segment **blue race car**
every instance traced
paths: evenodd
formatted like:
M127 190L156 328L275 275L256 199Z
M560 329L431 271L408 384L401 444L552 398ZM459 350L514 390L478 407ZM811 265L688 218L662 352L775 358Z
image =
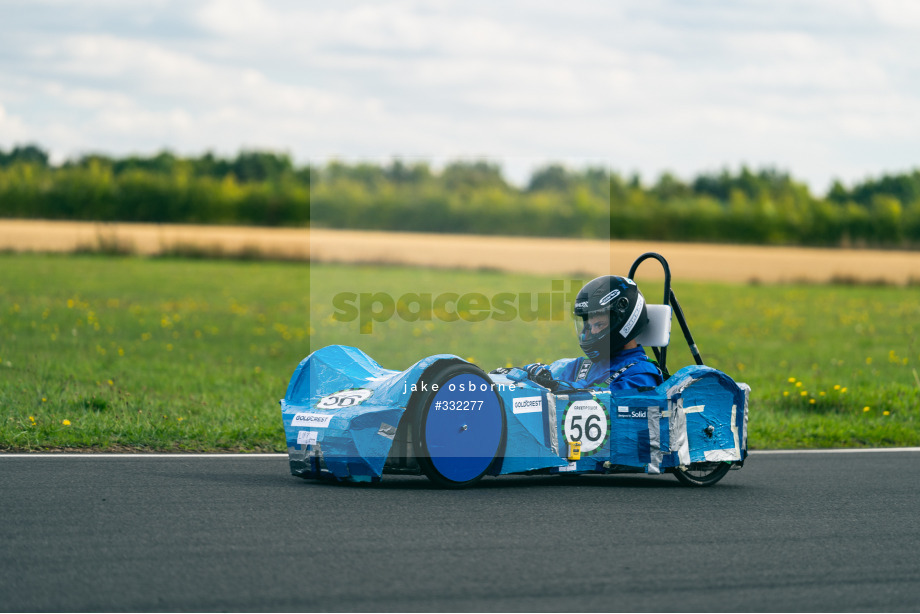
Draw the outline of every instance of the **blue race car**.
M648 306L649 326L637 340L643 346L652 347L666 378L660 386L645 390L549 389L529 380L522 370L487 374L477 366L454 355L430 355L403 371L386 369L356 347L330 346L313 352L299 364L292 377L281 406L292 475L307 478L331 478L343 481L377 481L386 473L423 474L441 487L458 488L470 485L489 474L673 473L684 485L707 486L718 482L730 469L742 467L746 457L749 388L716 369L704 366L671 286L668 264L660 255L648 253L635 260L628 277L633 279L637 265L647 258L658 258L665 270L665 304ZM678 320L697 363L668 376L666 358L672 315Z

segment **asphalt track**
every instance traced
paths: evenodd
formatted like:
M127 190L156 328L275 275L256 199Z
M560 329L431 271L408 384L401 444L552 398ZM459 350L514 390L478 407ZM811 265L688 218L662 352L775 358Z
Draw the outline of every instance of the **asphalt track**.
M389 477L377 485L349 486L304 481L289 475L285 458L0 457L0 611L27 611L905 611L920 611L920 451L870 453L752 454L747 465L712 488L689 489L669 476L493 477L466 491L434 491L423 477Z

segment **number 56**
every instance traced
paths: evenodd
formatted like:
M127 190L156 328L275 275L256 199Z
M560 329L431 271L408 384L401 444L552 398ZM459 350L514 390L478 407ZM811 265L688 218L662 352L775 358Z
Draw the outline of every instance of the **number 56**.
M593 443L599 441L603 435L603 430L600 424L601 417L596 414L591 414L586 417L584 424L584 429L582 428L581 421L585 417L580 414L573 415L570 425L572 441L582 441L583 435L589 441Z

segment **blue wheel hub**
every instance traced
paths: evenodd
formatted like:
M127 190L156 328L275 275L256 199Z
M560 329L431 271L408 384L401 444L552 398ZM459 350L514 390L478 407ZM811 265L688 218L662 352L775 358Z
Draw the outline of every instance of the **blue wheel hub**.
M498 452L501 441L503 422L502 409L491 382L478 375L464 373L456 375L445 381L431 398L427 413L424 433L426 446L432 465L444 478L458 482L472 480L485 472Z

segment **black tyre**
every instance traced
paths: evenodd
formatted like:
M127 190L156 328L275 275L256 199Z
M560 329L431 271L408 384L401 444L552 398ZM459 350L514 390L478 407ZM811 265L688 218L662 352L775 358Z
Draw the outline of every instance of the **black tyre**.
M417 460L422 471L436 485L446 488L464 488L477 482L488 472L504 449L506 425L502 401L483 371L468 363L452 363L439 370L427 370L424 375L424 383L429 390L416 392L413 398L413 438Z
M730 469L731 465L724 462L701 462L697 463L692 463L686 470L679 467L673 469L674 476L683 484L687 486L700 487L710 486L716 483L723 478Z

